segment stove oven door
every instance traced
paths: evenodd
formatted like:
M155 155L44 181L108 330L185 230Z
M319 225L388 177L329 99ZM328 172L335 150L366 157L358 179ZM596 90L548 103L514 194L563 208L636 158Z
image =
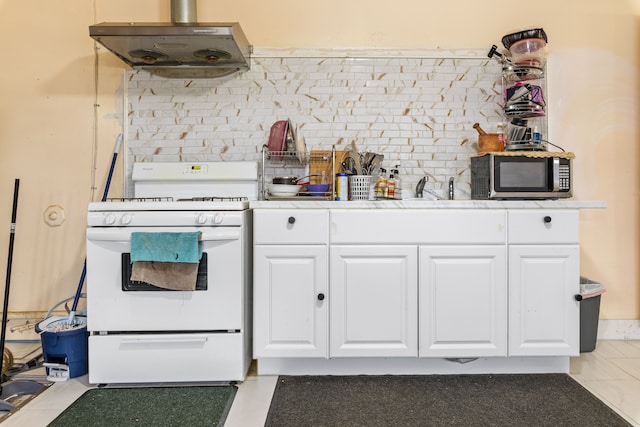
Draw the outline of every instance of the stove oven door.
M119 332L128 331L235 331L243 329L243 305L246 263L243 259L243 227L210 227L204 228L190 227L170 228L126 227L122 228L104 227L92 227L87 230L87 325L89 331ZM137 231L152 232L200 231L203 251L196 291L182 291L166 290L142 283L130 281L130 234Z

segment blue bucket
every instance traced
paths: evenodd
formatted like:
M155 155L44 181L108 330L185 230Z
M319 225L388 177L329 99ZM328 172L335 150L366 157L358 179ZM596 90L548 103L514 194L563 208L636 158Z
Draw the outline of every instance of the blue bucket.
M69 369L69 378L85 375L88 371L88 333L86 325L86 317L75 316L75 324L72 328L68 326L68 317L64 316L53 316L37 324L35 328L36 332L40 334L44 359L45 363L54 363L67 365ZM49 367L46 372L49 374Z

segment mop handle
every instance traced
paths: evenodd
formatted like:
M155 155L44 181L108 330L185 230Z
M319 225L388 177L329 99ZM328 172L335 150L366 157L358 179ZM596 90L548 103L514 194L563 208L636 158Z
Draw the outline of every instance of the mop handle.
M17 217L17 208L18 200L19 184L20 180L19 179L15 179L14 188L14 194L12 211L11 228L11 233L14 234L15 232L15 224Z
M106 201L117 158L120 148L122 140L123 139L121 132L117 137L114 151L106 183L105 188L101 201ZM85 258L83 268L77 289L69 316L69 324L73 323L75 317L75 313L77 308L85 279L87 266L86 257Z
M0 332L0 373L1 371L4 360L5 340L6 328L8 312L8 308L10 284L11 272L13 253L15 230L15 225L17 214L18 196L20 179L15 179L13 201L12 215L10 231L8 258L7 264L6 283L5 287L3 308L1 334Z
M107 179L104 192L101 201L106 201L108 193L116 162L122 140L122 134L119 134L117 138L115 147L110 168Z

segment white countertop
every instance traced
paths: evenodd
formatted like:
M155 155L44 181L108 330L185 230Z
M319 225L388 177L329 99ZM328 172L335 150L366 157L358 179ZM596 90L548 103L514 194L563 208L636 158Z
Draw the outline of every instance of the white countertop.
M551 209L599 209L608 207L606 201L552 200L507 200L503 201L493 200L440 200L418 199L374 201L345 201L311 200L311 198L302 198L298 200L272 200L250 201L250 207L254 209L289 209L293 208L306 209L396 209L490 209L534 209L538 208Z

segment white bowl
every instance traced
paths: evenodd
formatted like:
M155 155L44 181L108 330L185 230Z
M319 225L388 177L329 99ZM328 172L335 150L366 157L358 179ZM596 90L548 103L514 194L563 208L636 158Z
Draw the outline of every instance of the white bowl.
M281 197L293 197L297 195L300 190L300 185L276 184L269 184L269 192L272 196Z

